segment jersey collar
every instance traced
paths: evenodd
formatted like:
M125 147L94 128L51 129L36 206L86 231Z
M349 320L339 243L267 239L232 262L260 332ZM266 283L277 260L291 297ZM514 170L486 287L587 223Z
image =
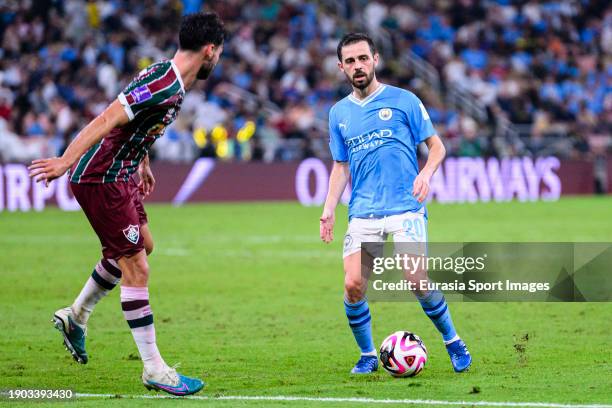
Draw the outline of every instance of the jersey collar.
M380 83L379 87L371 94L364 99L360 100L354 97L352 93L348 95L348 99L352 102L362 107L364 106L371 101L378 95L386 88L386 85Z
M171 60L171 65L178 80L180 84L182 91L185 92L184 84L180 73L178 68L175 64L174 60Z

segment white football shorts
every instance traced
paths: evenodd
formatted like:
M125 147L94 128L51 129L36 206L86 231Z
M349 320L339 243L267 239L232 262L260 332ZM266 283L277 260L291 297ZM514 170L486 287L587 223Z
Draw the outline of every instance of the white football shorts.
M378 218L354 218L350 221L347 232L344 239L343 252L343 257L346 257L361 250L363 243L381 243L385 242L390 234L395 242L395 252L400 253L405 252L400 249L402 247L401 243L421 243L425 245L416 246L408 245L402 246L405 248L411 248L408 252L413 252L415 248L419 248L418 253L424 252L427 242L427 221L424 208L422 208L417 212L410 212Z

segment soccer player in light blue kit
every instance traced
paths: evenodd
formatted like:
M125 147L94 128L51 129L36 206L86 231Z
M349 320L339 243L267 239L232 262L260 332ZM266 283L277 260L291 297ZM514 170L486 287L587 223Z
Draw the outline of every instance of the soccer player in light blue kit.
M361 352L361 356L351 373L366 374L378 370L378 360L371 333L371 317L366 296L367 281L361 274L361 242L384 242L390 234L396 242L427 242L427 218L424 202L428 194L430 179L444 158L445 149L433 126L423 103L412 92L378 82L374 73L379 57L372 40L366 34L350 33L340 41L337 50L339 61L338 65L352 85L353 92L333 106L329 113L330 147L334 163L330 178L328 194L320 221L321 239L327 243L333 241L334 211L350 178L352 182L352 192L349 208L349 224L343 251L345 279L345 309L349 324ZM472 360L465 344L456 333L444 295L439 291L417 291L415 293L425 313L432 321L442 336L455 371L462 372L468 369ZM419 173L416 150L420 142L425 142L429 151L427 162Z

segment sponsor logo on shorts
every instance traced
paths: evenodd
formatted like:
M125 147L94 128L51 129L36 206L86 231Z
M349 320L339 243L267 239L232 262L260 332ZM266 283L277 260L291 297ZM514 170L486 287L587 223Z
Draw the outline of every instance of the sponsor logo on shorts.
M123 233L128 240L129 241L134 244L138 243L139 237L139 226L137 225L129 225L127 228L123 229Z

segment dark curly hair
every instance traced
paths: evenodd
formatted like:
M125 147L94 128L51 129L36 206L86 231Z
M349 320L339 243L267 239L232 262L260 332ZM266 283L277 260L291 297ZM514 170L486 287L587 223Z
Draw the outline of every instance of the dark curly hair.
M372 54L373 55L377 53L377 50L373 40L367 34L361 33L348 33L341 39L337 47L337 54L339 61L342 61L342 47L359 42L363 41L367 42Z
M222 44L226 35L223 22L217 14L212 12L199 12L184 16L181 22L179 32L179 48L182 50L197 51L203 46L210 44L217 46Z

